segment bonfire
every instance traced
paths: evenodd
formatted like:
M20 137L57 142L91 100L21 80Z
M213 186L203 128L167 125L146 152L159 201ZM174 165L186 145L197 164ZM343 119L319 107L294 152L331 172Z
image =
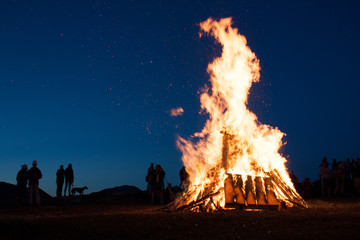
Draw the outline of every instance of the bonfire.
M286 159L279 153L279 149L284 145L282 139L284 135L279 129L259 122L256 115L247 108L247 100L252 83L259 81L260 75L259 60L247 45L246 38L238 33L237 29L232 27L232 18L227 18L217 21L210 18L200 24L201 31L199 36L208 35L212 36L222 45L222 55L209 64L207 69L211 85L205 86L200 98L201 108L209 117L201 132L194 133L188 140L178 136L177 145L182 153L182 160L188 174L188 183L184 191L169 207L174 210L210 211L235 207L276 206L281 205L291 207L296 206L307 207L306 203L296 191L290 179L285 165Z

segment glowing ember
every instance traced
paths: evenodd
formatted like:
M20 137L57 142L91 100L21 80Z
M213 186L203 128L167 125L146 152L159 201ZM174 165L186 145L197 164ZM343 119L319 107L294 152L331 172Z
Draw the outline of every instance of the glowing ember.
M189 140L178 137L177 145L183 154L182 159L189 176L189 183L182 196L178 197L172 207L176 209L209 210L224 208L226 203L249 205L275 205L282 202L289 206L297 205L307 207L305 203L296 191L287 173L285 165L286 159L277 152L283 144L282 139L284 135L279 129L258 122L256 115L247 109L247 99L252 82L258 81L260 76L259 61L247 45L246 38L238 33L237 29L231 27L232 19L227 18L216 21L210 18L200 24L202 31L214 37L222 46L222 56L210 63L207 70L210 76L211 87L206 87L200 98L201 108L210 115L202 131L194 134Z

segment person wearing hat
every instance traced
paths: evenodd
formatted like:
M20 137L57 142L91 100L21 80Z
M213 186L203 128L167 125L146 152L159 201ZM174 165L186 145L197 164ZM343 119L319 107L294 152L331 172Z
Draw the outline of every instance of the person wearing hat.
M27 165L25 164L23 164L21 169L17 174L16 181L17 179L17 185L18 195L17 197L18 203L22 204L24 203L27 187L28 178L27 177Z
M40 169L37 168L37 161L34 160L32 164L34 166L27 172L29 183L29 200L30 205L32 205L35 197L35 203L36 205L40 205L39 185L39 179L43 178L42 177L42 174L40 170Z

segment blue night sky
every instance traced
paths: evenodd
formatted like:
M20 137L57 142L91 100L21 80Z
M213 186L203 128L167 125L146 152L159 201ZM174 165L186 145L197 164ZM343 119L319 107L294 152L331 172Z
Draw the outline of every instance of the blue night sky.
M0 181L15 183L16 173L24 163L31 165L32 160L37 160L43 176L39 186L51 195L55 195L56 172L60 164L72 163L75 175L75 186L89 186L88 193L126 184L145 189L145 175L150 162L164 166L167 181L179 185L178 173L182 165L181 154L176 147L176 135L187 137L202 128L207 115L200 115L199 91L208 81L207 64L220 54L222 48L210 37L198 38L199 23L209 18L233 17L234 25L247 38L249 46L259 59L262 68L260 82L253 85L248 106L258 117L260 122L277 127L286 134L287 145L280 151L288 158L287 166L302 180L306 177L318 179L318 166L324 156L341 160L360 157L359 97L360 35L360 4L356 1L208 1L155 1L137 0L101 1L89 0L77 1L63 0L51 1L3 0L0 5ZM170 117L169 110L178 107L184 108L184 116Z

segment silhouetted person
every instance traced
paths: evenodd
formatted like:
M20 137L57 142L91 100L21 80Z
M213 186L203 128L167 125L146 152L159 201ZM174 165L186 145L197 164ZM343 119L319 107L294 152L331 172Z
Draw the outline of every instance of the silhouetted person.
M165 188L165 184L164 182L165 176L165 172L161 166L159 164L160 168L160 177L161 175L160 180L162 185L162 189L164 192Z
M155 174L154 163L151 163L150 167L148 169L146 178L147 186L147 191L150 195L152 193L151 184L151 183L153 179Z
M351 179L351 170L352 166L351 162L349 158L347 158L344 164L345 176L346 180L349 179Z
M333 172L335 179L336 184L335 187L334 194L337 195L339 194L339 190L341 195L344 195L345 176L344 163L341 161L340 161L337 166L333 171Z
M300 191L298 178L294 175L293 171L290 171L289 174L291 180L297 192L299 193Z
M63 165L60 165L60 167L57 171L56 176L56 180L57 188L56 193L57 197L61 197L62 195L62 191L64 182L65 172Z
M71 187L74 181L74 175L72 167L72 164L69 164L65 171L65 183L64 196L66 196L66 191L68 186L68 196L70 196L71 191Z
M360 192L360 168L358 163L354 161L352 164L353 165L352 169L352 173L353 181L356 193L359 194Z
M338 165L337 160L335 159L333 159L333 161L331 165L331 170L334 170Z
M326 157L325 156L322 160L322 164L325 164L328 168L329 165Z
M303 197L306 198L311 198L312 196L312 185L313 185L310 179L311 178L305 178L302 184L303 193Z
M155 201L155 197L158 195L160 195L160 203L163 203L163 199L164 183L165 172L164 171L161 167L160 165L156 165L154 179L153 177L151 185L152 189L152 203L156 202Z
M26 164L24 164L21 169L17 174L16 181L17 179L17 188L18 192L17 199L19 203L23 204L25 201L26 192L27 188L28 178L27 173L27 169L28 169Z
M34 160L32 164L34 166L27 172L29 183L29 200L30 205L32 205L35 197L35 203L36 205L40 205L39 185L39 179L43 178L42 177L42 174L39 168L37 168L37 161Z
M351 174L352 164L349 158L348 157L344 163L345 177L345 192L351 192L353 189L353 182Z
M325 198L325 193L327 197L330 197L331 195L331 182L332 174L329 168L328 169L328 164L326 158L325 158L324 158L321 164L319 168L319 174L321 182L322 192L322 197ZM324 160L325 159L325 162Z
M180 174L180 187L179 185L180 189L183 185L183 188L186 192L188 184L188 178L189 176L185 168L185 167L184 165L180 171L179 176Z
M171 183L168 183L167 190L169 194L170 201L174 201L175 199L175 195L173 191Z

